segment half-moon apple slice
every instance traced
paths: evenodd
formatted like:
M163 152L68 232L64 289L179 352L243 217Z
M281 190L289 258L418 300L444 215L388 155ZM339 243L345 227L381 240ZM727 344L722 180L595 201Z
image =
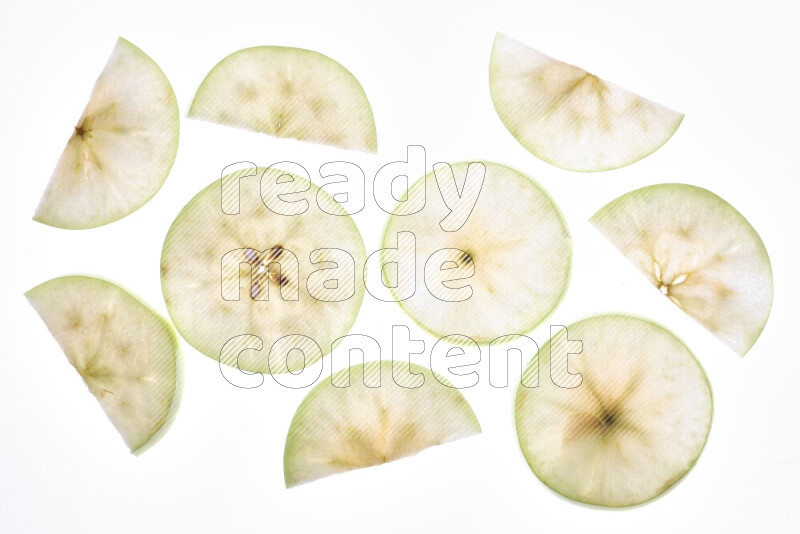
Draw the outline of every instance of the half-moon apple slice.
M509 132L529 151L541 159L556 166L573 171L602 171L626 166L647 156L663 145L674 133L683 119L682 114L650 101L595 76L580 68L561 62L504 35L497 33L490 61L490 89L496 111Z
M132 452L138 455L158 441L168 429L177 411L181 395L183 378L182 359L177 335L169 323L136 298L111 282L87 276L67 276L48 281L28 291L26 296L62 349L70 363L78 372Z
M770 312L773 292L771 265L765 246L756 231L736 209L712 192L695 186L680 184L660 184L639 189L624 195L606 205L591 218L592 224L608 239L670 300L702 324L742 357L751 348L764 328Z
M524 373L516 398L516 425L521 449L529 465L539 479L553 490L573 500L608 507L632 506L651 500L671 487L689 471L704 448L712 421L712 394L704 371L687 347L671 333L651 322L629 316L603 315L581 321L561 330L539 352ZM582 342L582 352L565 357L570 349L566 339ZM567 363L573 377L566 376Z
M199 87L189 112L189 117L260 132L277 137L292 138L350 149L372 152L377 152L377 139L372 111L363 88L354 76L340 64L326 56L310 50L272 46L262 46L241 50L226 57L213 68Z
M393 289L393 294L403 309L424 328L437 337L464 335L483 345L503 336L528 332L548 316L560 301L568 286L572 247L565 221L552 199L536 182L509 167L489 162L435 164L434 171L409 188L408 199L419 198L425 193L424 209L408 215L410 202L400 205L387 223L383 240L384 249L396 248L407 236L413 236L416 248L416 264L400 261L401 276L416 278L414 295L404 295ZM471 192L480 191L473 209L458 207L455 183L465 199ZM386 286L395 287L399 282L397 266L389 263L384 270Z
M331 350L332 344L347 333L354 323L364 295L364 284L359 281L367 254L357 227L338 202L303 178L271 167L238 171L223 178L222 183L239 184L233 193L222 193L220 180L215 181L195 196L181 211L170 228L162 248L161 269L162 289L169 313L181 335L194 347L205 355L246 372L277 373L300 370L320 359ZM255 336L261 340L258 350L237 350L244 347L239 336ZM236 206L222 209L221 200Z
M285 444L284 471L287 488L345 471L377 465L415 454L430 447L479 433L480 426L470 406L461 393L442 378L433 376L430 370L409 363L369 362L363 365L357 365L333 375L331 380L317 385L302 402L292 421ZM424 381L420 387L415 387L421 377Z
M47 225L70 229L84 229L104 225L124 217L143 205L156 194L168 176L177 152L179 137L179 112L175 96L167 78L153 60L131 43L120 38L95 85L88 103L71 136L37 208L34 219Z

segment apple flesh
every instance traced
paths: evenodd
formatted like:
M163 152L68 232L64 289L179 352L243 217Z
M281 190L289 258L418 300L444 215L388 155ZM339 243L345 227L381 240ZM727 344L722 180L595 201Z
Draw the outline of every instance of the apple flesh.
M675 133L683 118L682 114L641 97L572 65L559 61L502 34L497 34L491 56L490 69L490 89L496 111L509 132L530 152L544 161L568 170L587 172L615 169L636 162L660 148Z
M578 322L561 331L538 352L525 372L516 397L516 423L520 446L529 465L539 479L556 492L576 501L607 507L633 506L653 499L677 483L695 463L705 444L712 421L712 395L705 373L688 348L670 332L646 320L622 315L602 315ZM583 351L569 356L566 364L551 360L551 350L556 352L565 346L567 335L570 340L582 340ZM532 375L542 369L551 369L558 376L541 378L537 387L529 387ZM556 386L565 383L567 365L571 374L580 374L579 386L570 388Z
M372 111L363 88L355 77L343 66L325 55L310 50L272 46L261 46L241 50L226 57L213 68L199 87L189 112L189 117L263 133L273 136L296 139L375 153L377 149L377 139Z
M758 339L769 317L773 293L771 264L765 246L756 231L736 209L712 192L699 187L683 184L660 184L639 189L624 195L606 205L591 218L592 224L668 299L698 321L738 354L743 357Z
M314 363L329 351L333 342L346 334L354 323L364 295L364 287L359 278L367 256L358 228L336 201L302 177L273 168L236 171L222 179L238 182L239 212L231 215L220 209L221 186L217 179L193 198L176 217L164 241L161 260L162 289L169 314L181 335L201 353L243 371L275 374L296 371ZM228 340L243 335L258 336L263 349L221 353ZM277 199L279 195L291 206L308 206L305 212L289 215L275 212L279 207L268 208L262 198ZM299 357L297 351L288 352L302 335L304 357ZM290 176L295 193L277 193L286 189Z
M179 136L179 115L177 102L169 81L153 60L133 44L120 38L94 87L89 101L68 142L37 208L33 219L48 225L68 229L83 229L101 226L125 217L143 205L155 195L168 176L177 152Z
M132 452L138 455L156 443L166 432L177 412L181 396L183 376L182 357L177 336L171 325L139 300L111 282L87 276L67 276L48 281L28 291L26 296L60 346L70 363L78 372Z
M434 377L430 370L413 364L398 362L369 362L335 373L331 380L317 385L302 402L293 419L287 436L284 458L284 471L287 488L346 471L378 465L412 455L430 447L479 433L480 426L471 408L461 393L448 385L444 379ZM425 380L420 387L413 387L418 376Z
M525 175L511 168L492 162L470 163L464 162L438 168L409 188L408 198L425 198L424 208L415 213L406 213L408 203L400 205L389 219L384 232L383 245L385 249L397 247L399 238L413 238L417 253L410 265L401 260L394 268L385 270L387 287L396 287L409 274L416 279L414 294L401 294L393 288L393 293L402 308L424 328L438 338L456 334L467 336L479 343L489 343L498 337L528 332L546 318L561 300L567 288L571 264L572 243L565 220L554 202L541 186ZM437 175L443 182L453 181L461 191L472 186L466 182L484 177L472 212L462 214L463 224L444 229L443 221L451 215L437 181ZM442 282L430 275L441 275L449 279ZM456 185L443 191L456 191Z

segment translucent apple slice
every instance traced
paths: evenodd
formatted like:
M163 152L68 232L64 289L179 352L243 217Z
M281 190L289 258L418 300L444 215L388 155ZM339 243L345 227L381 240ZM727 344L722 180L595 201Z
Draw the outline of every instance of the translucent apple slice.
M364 285L359 278L367 255L357 227L341 206L323 191L301 177L273 168L259 168L248 176L249 170L238 171L222 178L240 184L238 193L222 197L225 203L234 198L237 214L227 214L221 208L221 187L219 179L201 191L184 207L171 226L162 248L161 269L162 289L168 310L180 334L194 347L205 355L246 372L274 373L295 372L317 361L330 351L334 341L346 334L354 323L364 295ZM241 351L237 340L226 346L231 339L247 335L261 339L261 349ZM297 210L298 214L288 215L284 209ZM269 209L262 200L261 192L270 203Z
M48 281L28 291L26 295L66 355L69 362L78 372L132 452L138 455L157 442L168 429L177 412L181 396L183 376L182 359L177 335L171 325L139 300L111 282L87 276L67 276Z
M169 81L153 60L131 43L120 38L95 85L88 103L57 165L34 216L35 220L51 226L70 229L85 229L104 225L126 216L145 204L160 188L167 177L176 156L179 137L179 115L177 103Z
M574 66L555 60L504 35L497 34L492 52L490 66L490 89L496 111L509 132L530 152L544 161L568 170L588 172L614 169L634 163L657 150L673 135L683 119L682 114L643 98Z
M372 110L362 87L355 77L343 66L325 55L309 50L272 46L261 46L238 51L226 57L213 68L199 87L189 112L189 117L268 134L276 137L291 138L356 150L377 152L377 139Z
M342 472L381 464L412 455L430 447L480 433L480 426L470 406L462 394L441 377L434 377L430 370L409 363L370 362L343 370L313 389L299 407L290 426L285 447L284 470L286 486L290 487ZM420 379L425 381L419 386Z
M435 165L435 171L413 185L409 192L409 198L419 197L421 189L425 188L425 206L419 212L406 215L408 202L397 208L387 224L383 240L383 248L398 248L398 234L402 232L413 234L416 248L416 265L409 269L403 265L404 276L415 277L416 289L410 297L393 292L402 308L424 328L437 337L464 335L479 343L488 343L501 336L528 332L546 318L562 299L569 281L572 246L566 223L554 202L540 186L528 177L510 168L493 162ZM471 189L465 184L482 176L485 167L485 177L472 213L463 210L460 221L468 214L465 223L458 228L441 226L446 217L452 217L437 184L437 174L444 184L454 181L463 192ZM390 264L384 270L386 286L398 286L397 266ZM438 269L453 281L438 282L433 276ZM455 207L454 194L446 202ZM442 287L450 288L447 295L441 295Z
M563 358L569 348L564 329L541 349L524 373L516 398L516 423L520 446L529 465L539 479L552 489L568 498L585 503L610 507L633 506L653 499L674 485L690 470L704 447L711 426L713 405L711 390L703 370L688 348L670 332L648 321L628 316L606 315L583 320L567 328L568 339L582 341L582 352L568 356L569 373L581 375L575 388L560 387L577 378L566 376L566 359L551 360L551 350Z
M766 249L757 232L735 208L710 191L686 184L661 184L635 190L609 203L591 218L592 224L624 254L665 296L698 321L742 357L751 348L764 328L770 312L773 292L771 265Z

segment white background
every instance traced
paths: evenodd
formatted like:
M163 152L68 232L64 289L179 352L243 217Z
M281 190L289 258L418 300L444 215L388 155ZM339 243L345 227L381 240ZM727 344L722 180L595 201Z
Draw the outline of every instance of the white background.
M798 122L797 15L787 2L618 1L360 2L192 1L180 6L165 1L133 0L123 3L31 0L3 6L0 16L0 145L2 152L2 348L0 355L0 524L1 532L409 532L576 532L583 527L596 532L787 532L800 518L798 380L800 361L793 340L800 323L798 308ZM166 315L158 269L161 246L169 225L182 206L229 163L248 159L262 165L292 159L313 170L322 162L344 159L360 164L370 179L379 166L404 157L407 144L423 144L429 162L489 159L516 167L538 180L561 205L574 240L574 274L564 303L531 337L546 343L549 324L567 324L602 311L621 311L649 317L669 327L690 346L708 373L715 396L715 418L706 449L691 473L671 493L642 507L614 512L575 504L552 493L530 471L519 450L513 423L513 389L491 389L481 363L482 384L464 392L482 424L483 434L386 465L343 474L286 491L282 471L283 445L289 421L306 391L288 391L267 378L265 386L248 392L232 387L220 375L216 362L183 343L187 372L182 408L168 435L140 458L131 456L22 294L51 277L72 273L98 274L124 284ZM668 181L687 182L711 189L739 209L761 234L773 262L775 294L771 318L756 345L743 360L660 295L585 221L606 202L636 187ZM129 217L99 229L64 231L32 222L32 212L117 37L124 36L149 54L170 77L183 115L179 154L170 177L154 199ZM487 80L489 54L496 30L687 114L675 136L653 155L627 168L598 174L573 173L550 166L525 151L504 128L492 107ZM372 103L380 141L376 157L184 119L195 90L210 68L230 52L265 43L310 48L334 57L358 77ZM408 324L429 350L434 340L413 325L396 304L378 302L367 295L352 332L375 336L387 350L391 324ZM368 190L368 208L355 216L368 251L377 249L385 215L375 208Z

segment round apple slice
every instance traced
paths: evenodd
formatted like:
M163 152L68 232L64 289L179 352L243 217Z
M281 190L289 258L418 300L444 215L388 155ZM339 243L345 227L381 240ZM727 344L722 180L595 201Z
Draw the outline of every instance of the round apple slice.
M62 349L70 363L78 372L132 452L138 455L157 442L168 429L177 412L181 396L183 376L182 359L177 335L169 323L136 298L111 282L87 276L67 276L48 281L28 291L26 296Z
M330 380L316 386L302 402L292 421L285 444L284 469L286 486L291 487L345 471L382 464L415 454L429 447L480 433L480 426L470 406L461 393L441 377L434 377L430 370L413 364L397 362L370 362L335 373Z
M329 352L334 341L346 334L354 323L364 295L364 284L356 282L365 263L366 252L358 229L342 207L327 194L303 178L274 168L252 168L227 175L222 182L239 183L236 194L221 195L221 181L217 180L199 193L184 207L171 226L162 248L161 269L162 289L168 310L180 334L196 349L208 356L246 372L279 373L298 371L320 359ZM262 346L256 350L238 350L244 346L233 338L246 335L259 337ZM239 207L220 209L222 203L233 201Z
M682 114L643 98L574 66L558 61L502 34L497 34L490 61L490 89L496 111L509 132L530 152L544 161L568 170L587 172L614 169L631 164L651 154L669 140L684 118Z
M554 202L540 186L528 177L510 168L494 163L435 164L434 171L409 188L408 199L420 198L424 191L424 209L408 215L412 201L398 205L386 226L383 242L384 249L397 248L399 240L412 234L416 247L416 265L401 258L400 267L388 263L384 271L384 284L391 288L398 287L397 273L415 278L415 290L411 296L391 290L403 309L424 328L437 337L464 335L481 344L509 334L520 334L530 331L551 313L564 295L568 284L571 262L571 240L565 221ZM457 202L454 183L458 185L464 199L473 192L479 192L473 209Z
M168 176L177 152L179 136L179 115L177 103L169 81L153 60L131 43L120 38L95 85L90 99L57 165L34 216L35 220L51 226L70 229L85 229L104 225L124 217L136 210L154 196Z
M603 315L581 321L560 332L540 350L524 373L516 398L516 423L520 446L529 465L539 479L556 492L576 501L608 507L633 506L653 499L675 484L690 470L704 447L712 421L712 394L704 371L687 347L671 333L649 321L622 315ZM567 388L567 360L551 361L551 351L565 358L568 339L582 342L582 352L568 356L569 373L580 374L577 387ZM543 375L536 386L530 379Z
M764 328L770 312L773 292L771 265L766 249L757 232L735 208L710 191L694 186L682 184L661 184L635 190L609 203L591 218L592 224L669 299L713 333L742 357L751 348Z
M347 69L327 56L310 50L272 46L261 46L241 50L226 57L213 68L199 87L189 112L189 117L268 134L276 137L291 138L356 150L377 152L377 140L373 114L365 93L359 82Z

